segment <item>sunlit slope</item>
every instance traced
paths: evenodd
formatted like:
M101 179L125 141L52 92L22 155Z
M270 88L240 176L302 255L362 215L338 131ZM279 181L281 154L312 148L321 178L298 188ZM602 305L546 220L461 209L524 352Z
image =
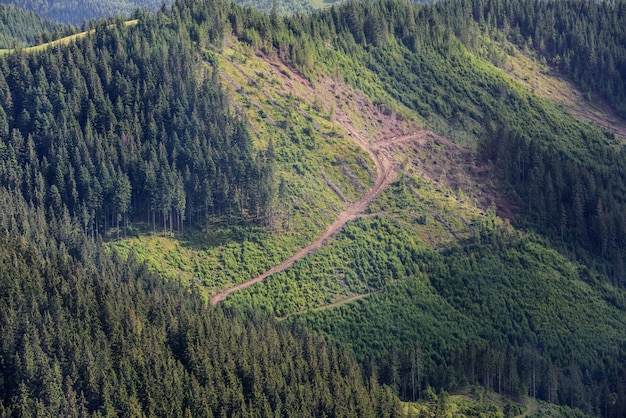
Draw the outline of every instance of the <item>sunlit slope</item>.
M133 247L139 254L143 254L153 267L171 277L180 276L186 280L200 283L210 293L253 277L268 269L311 241L325 228L330 225L346 206L360 198L372 185L375 178L375 167L367 154L349 137L349 133L335 118L337 104L324 97L312 93L316 88L299 74L278 61L261 60L249 47L232 39L229 46L220 51L205 51L206 61L204 65L217 67L223 86L231 95L233 109L247 119L256 146L263 149L271 145L276 157L275 179L279 194L267 227L229 225L225 219L196 234L185 234L180 241L143 235L114 244L124 250ZM369 123L357 111L350 115L356 125ZM345 95L356 94L364 100L364 96L351 89ZM389 128L394 132L402 133L400 128Z
M375 24L364 34L350 16L382 16L384 7L410 8L410 4L388 3L349 5L333 12L346 17L332 22L347 28L319 30L325 23L301 16L285 22L247 12L233 32L213 43L202 39L197 28L189 38L191 74L216 89L215 96L228 92L224 114L238 114L239 130L274 161L263 185L276 191L262 216L252 213L254 206L246 206L239 215L219 209L199 222L167 227L165 211L161 212L163 228L144 216L121 234L120 222L103 226L102 238L124 255L130 253L170 279L198 285L211 297L264 273L317 242L283 270L229 295L225 305L254 315L259 311L315 329L352 350L367 366L368 377L377 376L404 400L413 400L422 389L464 388L475 383L518 398L526 395L596 411L608 411L611 399L622 403L626 309L623 272L624 222L623 144L612 134L610 117L602 127L589 125L574 88L556 98L549 95L563 84L547 75L535 84L525 74L534 65L529 56L484 38L485 45L504 55L494 58L422 15L408 35L377 32ZM571 113L562 104L579 101L579 110ZM170 20L164 15L158 23L165 28ZM325 34L319 39L307 29ZM233 194L234 202L246 197Z
M314 66L303 69L309 80L326 86L318 74L327 72L363 94L367 100L348 109L370 115L367 103L393 110L355 127L366 135L371 124L382 133L387 125L408 126L408 131L430 128L434 134L405 141L384 134L369 139L398 164L398 180L370 205L368 212L343 228L343 232L309 257L256 285L231 295L225 304L245 310L265 310L274 315L311 326L352 349L365 362L372 361L387 384L395 383L399 394L411 379L411 351L420 346L429 384L445 387L477 382L492 388L498 380L507 394L526 393L556 402L588 407L593 401L582 388L591 384L593 374L606 376L609 387L617 387L621 352L626 336L620 324L625 320L624 290L609 283L604 271L567 251L563 242L573 231L546 225L555 219L537 205L541 192L550 192L556 173L553 165L530 190L509 182L517 173L527 182L528 167L557 153L569 169L590 173L610 165L600 157L620 150L607 125L588 124L590 117L563 107L563 97L576 102L580 94L572 87L557 100L548 94L536 94L523 78L452 38L432 46L426 42L414 51L390 36L383 46L364 45L338 46L318 45ZM505 144L510 132L534 145L527 155ZM336 105L335 120L349 126L351 121ZM495 362L478 372L466 366L475 362ZM545 74L545 85L559 86L562 81ZM401 117L407 108L412 109L416 125ZM510 56L515 65L532 62L529 58ZM500 160L504 155L520 165L508 167ZM490 148L493 137L502 142L497 149ZM262 53L256 53L258 59L273 60Z

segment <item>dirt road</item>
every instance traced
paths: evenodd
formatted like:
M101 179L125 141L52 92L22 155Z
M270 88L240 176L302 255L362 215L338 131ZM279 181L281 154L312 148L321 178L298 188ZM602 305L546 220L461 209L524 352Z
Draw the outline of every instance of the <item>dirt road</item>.
M231 294L262 281L271 275L289 268L298 260L317 250L329 239L337 235L346 223L364 212L371 201L396 179L397 169L395 162L391 160L389 156L382 152L380 145L385 143L416 139L423 135L429 135L426 131L400 137L387 138L372 144L365 141L350 126L345 126L353 140L369 154L376 166L377 176L375 184L358 200L349 205L325 231L314 241L277 265L258 276L219 292L211 298L211 303L215 304L223 301Z

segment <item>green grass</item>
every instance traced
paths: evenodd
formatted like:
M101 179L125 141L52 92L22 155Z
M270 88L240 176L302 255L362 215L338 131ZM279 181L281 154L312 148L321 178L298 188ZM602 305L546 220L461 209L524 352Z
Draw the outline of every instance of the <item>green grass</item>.
M311 241L332 222L347 205L333 189L330 183L349 201L357 200L373 183L374 165L365 152L349 138L346 131L330 117L330 109L322 103L308 90L291 70L257 58L249 47L233 41L232 46L219 52L208 51L219 70L226 74L223 83L234 101L234 108L242 110L249 123L255 146L259 149L266 149L271 139L275 148L277 181L284 184L285 194L276 205L273 223L268 229L247 225L233 226L217 223L201 230L175 237L163 237L150 233L112 243L116 247L126 252L132 247L139 258L164 275L200 285L210 294L217 290L250 279L281 261Z
M445 413L439 416L453 417L462 416L493 417L503 417L508 416L517 418L540 417L561 417L565 416L578 418L593 417L576 410L539 401L533 398L525 397L520 400L513 400L478 386L470 386L465 390L457 393L443 394L445 401ZM437 414L439 398L443 395L432 393L433 398L415 403L403 402L403 409L408 416L433 416Z
M66 45L76 40L87 36L90 34L95 32L95 29L93 29L88 31L84 31L42 44L29 47L23 48L23 51L28 52L34 52L42 50L53 47L59 45ZM129 20L123 23L126 26L133 26L137 24L139 20L135 19L133 20ZM9 49L0 49L0 54L10 53L12 51Z
M313 8L320 9L326 8L332 6L332 5L337 2L333 0L311 0L311 4Z
M314 254L296 263L291 269L271 276L261 283L231 295L225 304L242 309L260 308L280 317L291 315L343 300L358 294L365 294L383 289L389 284L407 277L395 266L404 263L399 253L421 248L435 248L459 245L462 241L471 239L473 233L469 221L481 216L481 211L466 202L460 202L458 195L443 193L439 186L416 175L408 174L392 186L370 205L370 214L345 226L344 231ZM371 268L363 267L360 260L369 260L368 264Z

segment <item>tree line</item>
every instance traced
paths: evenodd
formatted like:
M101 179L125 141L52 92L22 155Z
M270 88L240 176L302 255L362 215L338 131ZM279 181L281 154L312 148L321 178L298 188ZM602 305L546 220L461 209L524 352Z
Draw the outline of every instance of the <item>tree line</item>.
M223 309L208 306L198 292L191 292L180 283L167 282L157 277L131 255L127 260L108 253L103 246L85 242L93 254L79 262L61 246L44 257L37 246L3 230L0 241L0 330L3 336L0 351L0 415L4 417L60 416L186 416L203 417L332 416L393 417L402 414L396 397L374 380L366 381L358 364L344 351L307 331L278 324L259 315L246 318Z
M69 32L70 28L48 19L43 18L32 12L16 7L10 5L0 4L0 48L4 49L27 45L31 45L45 41L48 37L55 38L61 37L65 33Z
M513 1L490 0L466 1L464 8L470 9L469 17L480 24L493 29L498 29L510 40L521 47L526 47L543 57L555 69L575 82L585 94L591 97L597 95L606 99L622 117L626 117L626 86L625 82L626 66L626 2L619 0L612 2L591 2L579 0L571 2Z
M150 15L144 13L136 26L127 26L120 19L113 22L102 21L95 25L95 33L73 43L31 53L19 50L2 58L0 64L0 176L4 185L22 193L28 201L57 215L67 210L93 239L114 227L119 231L127 226L129 219L145 221L168 232L182 229L185 223L201 224L223 216L263 220L273 193L272 154L255 150L245 121L232 112L215 70L203 64L192 40L193 25L186 23L177 11Z
M64 0L60 1L44 0L11 0L5 2L22 9L29 10L43 17L59 22L76 26L91 22L95 22L97 19L108 18L119 16L127 17L138 9L150 11L156 11L166 2L155 0L140 1L132 0L107 0L103 1L87 0L79 2L68 1Z

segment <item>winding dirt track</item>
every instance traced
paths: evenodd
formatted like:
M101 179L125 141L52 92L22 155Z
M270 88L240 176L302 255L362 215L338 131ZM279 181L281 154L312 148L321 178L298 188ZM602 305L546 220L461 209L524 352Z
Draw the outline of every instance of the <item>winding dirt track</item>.
M373 144L366 142L352 129L346 126L353 140L369 154L376 166L377 176L375 184L358 200L349 205L326 230L311 243L277 265L258 276L224 290L214 295L211 299L211 303L216 304L223 301L231 294L262 281L271 275L289 268L298 260L317 250L330 238L336 236L347 222L357 217L364 212L371 201L396 179L397 169L395 162L381 150L380 146L386 143L394 143L402 141L416 140L432 134L428 131L422 131L409 135L384 139Z

